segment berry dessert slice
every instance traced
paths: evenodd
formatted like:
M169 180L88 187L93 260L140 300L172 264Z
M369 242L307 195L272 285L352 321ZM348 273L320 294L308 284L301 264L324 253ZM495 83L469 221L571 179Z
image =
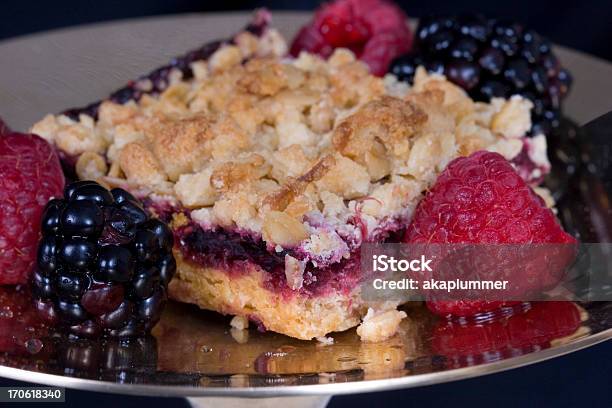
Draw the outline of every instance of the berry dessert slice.
M559 127L562 101L569 91L572 80L570 73L562 68L558 59L552 49L552 44L536 32L517 23L501 20L490 20L478 15L453 16L436 16L422 19L417 30L415 44L412 52L398 58L391 64L390 71L401 80L411 82L418 66L425 66L429 72L443 73L454 83L465 89L473 99L487 102L494 97L508 97L519 94L533 102L532 118L533 122L532 134L536 135L541 134L550 135L553 128Z
M92 181L79 181L68 185L64 193L64 199L51 200L46 207L42 225L43 237L39 246L37 267L32 284L37 307L45 319L78 336L97 337L102 334L114 337L127 337L143 335L151 329L159 319L167 296L167 285L175 273L176 265L172 252L173 236L168 227L159 220L150 219L138 200L124 190L116 188L111 191Z
M338 49L326 60L307 52L294 59L285 57L283 44L270 45L270 36L242 33L237 41L223 45L206 60L192 64L194 77L178 79L162 92L121 103L107 99L100 104L96 118L82 114L77 121L65 115L48 115L32 129L75 158L79 178L94 178L124 189L143 199L146 208L170 224L176 238L174 250L179 268L169 287L169 297L220 312L247 318L263 328L306 340L354 327L368 314L361 332L367 341L389 336L405 314L366 304L360 297L361 274L359 256L362 243L390 240L408 224L418 201L451 159L487 148L511 159L520 154L529 127L531 102L519 96L489 104L474 102L464 91L441 76L420 71L411 89L391 78L377 78L350 50Z
M28 281L36 255L36 249L40 232L40 221L44 206L50 198L61 196L64 185L64 177L58 157L52 146L38 136L13 133L0 134L0 285L11 284L22 284Z
M299 31L291 46L291 54L296 57L303 51L314 53L326 58L330 56L337 47L347 48L354 52L358 58L367 64L373 74L381 76L385 74L391 61L396 57L410 50L412 43L412 34L407 24L407 17L399 7L385 0L337 0L323 4L316 13L313 20Z

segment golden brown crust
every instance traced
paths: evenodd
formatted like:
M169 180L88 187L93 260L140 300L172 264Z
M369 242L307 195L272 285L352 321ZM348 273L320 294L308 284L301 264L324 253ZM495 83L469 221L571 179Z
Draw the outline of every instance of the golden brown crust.
M150 150L141 142L133 142L126 145L121 151L119 158L119 163L128 180L138 184L155 186L163 182L167 179L167 175L163 172L161 164Z
M195 304L202 308L216 311L224 314L244 316L262 323L266 329L297 338L307 340L323 336L331 332L343 331L359 324L361 317L366 313L366 308L358 299L358 293L346 295L338 293L323 297L307 297L298 295L288 298L265 289L266 272L254 266L238 276L230 276L227 271L211 267L200 267L184 260L180 253L176 253L178 267L177 274L170 284L170 297L178 301Z
M281 188L265 197L263 203L272 210L283 211L294 202L299 196L303 194L307 187L313 182L321 179L329 172L336 163L336 159L331 155L326 155L317 162L313 167L297 178L289 177L285 183Z
M204 116L195 116L191 118L172 120L164 118L155 118L146 133L152 147L152 151L161 164L170 181L176 181L181 174L191 173L199 169L200 165L207 157L209 153L206 148L206 142L213 138L210 120Z
M365 155L381 144L391 154L405 154L409 149L409 142L427 120L427 114L415 104L405 100L389 96L385 96L367 103L360 109L341 123L335 131L332 140L334 148L343 155L353 159L360 163L365 164Z
M225 162L217 166L212 173L210 177L210 184L220 193L226 193L232 190L238 189L241 185L250 183L263 177L269 172L270 166L261 155L254 153L242 158L242 160L230 161Z

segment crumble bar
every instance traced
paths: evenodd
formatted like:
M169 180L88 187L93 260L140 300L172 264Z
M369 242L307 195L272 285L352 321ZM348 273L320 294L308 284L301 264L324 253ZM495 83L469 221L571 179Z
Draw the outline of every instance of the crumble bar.
M523 177L533 182L549 170L544 136L526 140L532 103L518 96L477 103L443 77L418 70L412 88L391 77L377 78L348 50L339 49L326 61L304 52L296 59L286 58L286 45L277 32L268 28L260 37L248 32L239 33L232 44L224 44L205 61L192 62L193 78L183 79L179 70L170 76L166 89L122 104L107 99L98 106L96 118L82 113L76 119L66 115L48 115L30 129L76 160L75 171L81 179L94 179L107 185L125 187L146 201L149 211L170 222L176 237L177 275L170 285L170 297L205 308L250 319L260 327L303 339L318 338L356 326L367 316L358 332L366 341L379 341L391 336L405 314L393 311L397 305L367 305L359 296L359 250L363 242L392 241L408 222L421 196L450 160L485 148L516 162ZM386 326L375 327L380 319Z

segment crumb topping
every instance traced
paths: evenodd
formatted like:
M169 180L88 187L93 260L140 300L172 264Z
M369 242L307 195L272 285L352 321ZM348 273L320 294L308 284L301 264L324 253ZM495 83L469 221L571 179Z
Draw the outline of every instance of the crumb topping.
M401 321L408 316L404 311L400 311L392 309L388 310L376 311L372 308L369 308L361 323L357 328L357 333L362 341L375 343L384 341L395 335L398 332Z
M173 78L167 89L159 95L149 95L122 105L104 100L97 120L82 114L77 122L63 115L48 115L30 129L72 156L78 156L76 170L79 177L96 179L174 201L191 210L192 218L206 228L236 228L263 238L271 249L302 248L303 259L288 259L293 285L299 287L303 261L336 262L393 223L407 221L421 196L451 159L481 149L497 150L509 160L519 154L526 131L530 128L530 102L517 96L509 100L493 99L490 104L471 101L465 92L438 75L430 75L420 68L411 88L391 77L377 78L349 50L339 49L326 61L305 52L295 59L284 58L286 47L276 32L271 31L260 39L245 32L236 38L236 44L223 46L206 61L193 63L194 79Z

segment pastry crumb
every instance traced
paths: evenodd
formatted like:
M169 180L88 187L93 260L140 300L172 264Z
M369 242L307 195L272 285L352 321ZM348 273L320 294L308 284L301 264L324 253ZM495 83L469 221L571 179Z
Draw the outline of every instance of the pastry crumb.
M369 308L367 313L362 322L357 328L357 333L363 342L381 342L388 339L397 333L401 320L407 317L407 314L403 311L393 310L389 310L382 312L375 312L373 308Z
M244 330L248 328L249 326L249 322L247 318L246 317L237 315L233 317L230 323L231 327L240 330Z
M555 207L555 202L552 193L548 188L539 186L537 186L533 188L533 189L536 194L542 198L546 206L556 212Z
M325 346L334 344L334 340L333 337L329 336L320 336L322 337L317 337L316 339L318 343L317 345L320 346Z

